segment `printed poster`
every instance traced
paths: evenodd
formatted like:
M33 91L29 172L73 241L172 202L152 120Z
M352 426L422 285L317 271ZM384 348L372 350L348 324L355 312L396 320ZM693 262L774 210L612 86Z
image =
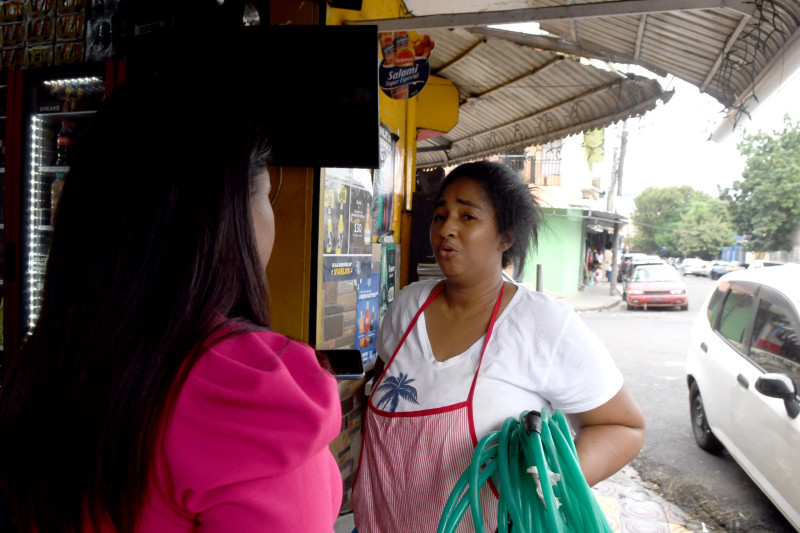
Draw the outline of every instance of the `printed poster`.
M325 182L323 192L323 282L332 281L354 280L370 276L372 267L371 248L371 232L368 228L370 215L368 207L372 204L371 181L369 170L361 169L341 169L327 168L325 174Z
M397 137L382 123L379 132L379 149L380 167L374 171L372 214L371 218L372 224L372 234L379 237L391 231L392 225L394 200L395 162L395 149Z
M369 277L365 277L358 280L356 315L356 330L355 347L361 351L363 363L365 367L374 363L377 357L377 351L376 342L379 319L378 315L379 303L380 273L372 273Z
M380 300L380 307L379 324L382 319L389 305L393 302L395 294L396 264L396 246L394 242L382 243L381 256Z

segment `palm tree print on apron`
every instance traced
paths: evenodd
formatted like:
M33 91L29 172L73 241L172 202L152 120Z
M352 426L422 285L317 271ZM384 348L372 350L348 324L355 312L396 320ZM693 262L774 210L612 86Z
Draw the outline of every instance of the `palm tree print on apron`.
M408 375L402 372L397 376L390 376L385 379L376 392L385 391L375 407L380 409L385 405L389 405L388 411L395 412L401 398L414 404L418 405L417 396L417 391L414 387L410 385L416 379L408 379Z

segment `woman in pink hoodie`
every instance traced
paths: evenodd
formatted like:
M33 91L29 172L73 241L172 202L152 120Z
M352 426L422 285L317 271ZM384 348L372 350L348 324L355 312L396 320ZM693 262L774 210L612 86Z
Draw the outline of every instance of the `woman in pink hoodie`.
M312 348L271 331L265 270L273 245L275 226L270 200L270 179L255 86L234 68L203 81L203 91L193 92L178 71L116 89L92 120L66 179L56 216L39 320L8 374L0 398L0 484L21 531L50 532L331 532L343 497L341 476L328 446L340 431L341 415L335 378L321 367Z

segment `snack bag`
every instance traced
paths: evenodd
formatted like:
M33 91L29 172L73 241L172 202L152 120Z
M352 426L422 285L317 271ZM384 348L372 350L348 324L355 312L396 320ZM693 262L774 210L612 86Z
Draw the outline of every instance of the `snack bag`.
M25 6L24 2L16 0L7 0L5 1L0 1L0 22L20 22L23 20L25 13Z
M55 23L52 17L41 17L39 18L28 18L26 25L26 44L29 45L51 41L53 40Z
M53 44L47 44L45 45L39 45L29 46L25 48L24 64L23 65L24 68L38 68L48 66L52 66L53 62Z
M55 45L54 56L54 61L55 65L69 64L73 64L82 62L84 57L85 44L81 41L75 41L73 42L68 42L58 43Z
M21 22L13 22L15 23L0 24L0 33L2 41L1 43L3 48L15 47L24 43L25 37L25 25Z

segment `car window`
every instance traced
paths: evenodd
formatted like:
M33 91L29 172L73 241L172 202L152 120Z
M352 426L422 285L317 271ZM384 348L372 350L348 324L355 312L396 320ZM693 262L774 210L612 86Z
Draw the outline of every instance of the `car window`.
M753 328L750 357L757 364L766 372L786 373L794 380L796 386L800 391L800 341L798 337L798 319L793 307L780 295L766 291L761 296Z
M660 266L652 267L644 267L644 266L635 269L633 274L632 281L680 281L680 275L674 268L670 267L664 268Z
M750 319L754 297L751 290L746 290L745 288L733 285L728 295L723 304L718 330L720 334L730 341L733 345L744 353L746 353L746 336L748 323Z
M724 301L725 296L730 287L730 283L727 281L722 281L718 285L709 302L707 309L707 317L712 328L716 327L718 314L722 308L722 304Z

